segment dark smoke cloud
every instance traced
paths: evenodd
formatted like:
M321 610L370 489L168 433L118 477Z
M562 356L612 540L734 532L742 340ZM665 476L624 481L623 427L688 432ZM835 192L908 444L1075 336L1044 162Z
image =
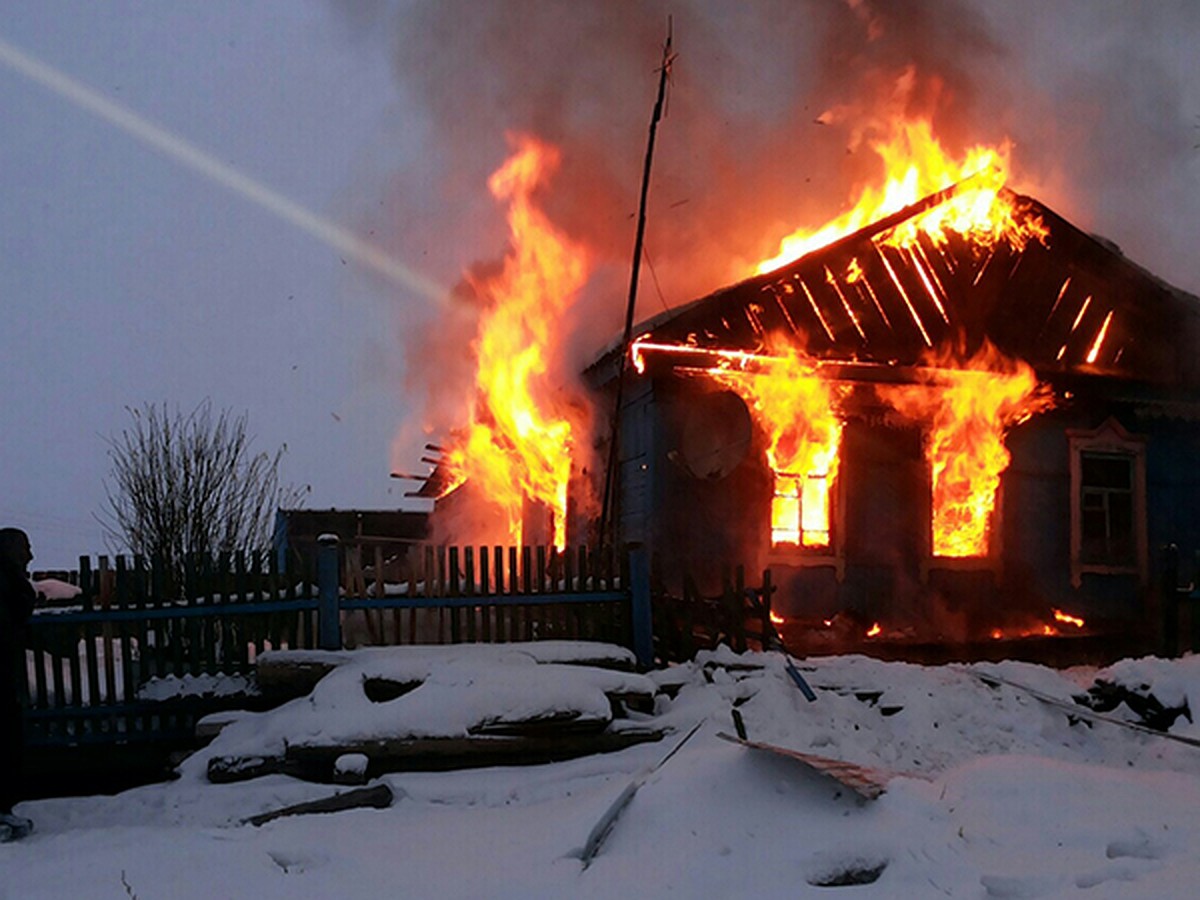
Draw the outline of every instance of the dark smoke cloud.
M1085 2L991 4L961 0L765 0L739 3L528 0L395 3L384 0L336 1L352 34L385 39L400 90L420 113L421 162L390 174L370 227L390 236L394 252L450 282L474 260L496 258L505 246L503 214L486 194L486 178L507 156L506 132L528 131L563 148L563 166L543 198L556 224L590 249L597 269L571 324L564 378L618 331L623 314L640 174L662 40L672 14L678 57L655 160L647 241L653 272L643 270L639 318L682 303L744 275L746 265L773 252L779 236L800 225L817 226L844 208L856 184L879 171L867 143L896 111L929 115L948 150L1015 138L1016 188L1030 190L1084 227L1111 233L1136 260L1193 289L1200 286L1200 268L1181 242L1194 240L1197 172L1197 78L1188 87L1177 64L1188 48L1171 42L1200 35L1200 4ZM451 379L453 358L468 372L471 304L454 300L451 328L422 328L409 368Z

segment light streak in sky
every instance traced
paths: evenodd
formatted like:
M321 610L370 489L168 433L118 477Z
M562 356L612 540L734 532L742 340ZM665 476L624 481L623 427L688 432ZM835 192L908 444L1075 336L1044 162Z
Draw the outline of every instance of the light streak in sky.
M182 138L106 97L82 83L22 51L0 38L0 64L42 86L82 109L98 117L174 161L229 189L407 289L436 300L442 299L447 292L435 283L347 229L318 215L224 163Z

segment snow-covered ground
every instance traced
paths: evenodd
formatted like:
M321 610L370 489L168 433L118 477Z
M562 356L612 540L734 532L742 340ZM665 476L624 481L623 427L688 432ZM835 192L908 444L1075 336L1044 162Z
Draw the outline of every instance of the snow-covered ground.
M342 790L275 774L236 784L211 784L205 775L210 757L271 750L301 737L458 732L475 722L567 709L604 716L596 691L638 687L638 675L566 676L554 653L536 662L518 646L480 650L365 651L349 655L307 698L265 714L243 717L181 767L179 780L106 797L41 800L19 805L38 830L24 841L0 846L0 898L273 898L827 897L839 881L876 881L843 887L847 896L888 898L1003 897L1188 898L1200 892L1200 747L1098 721L1090 724L1009 685L990 686L978 676L990 673L1068 701L1100 677L1158 697L1166 706L1200 709L1200 659L1128 661L1106 670L1055 670L1019 663L927 667L845 656L799 661L819 699L808 703L788 678L781 654L715 654L648 676L661 688L653 713L633 713L631 723L674 728L663 741L546 765L383 775L396 799L390 808L280 818L258 827L242 823L247 817ZM790 758L724 741L736 705L750 738L891 772L886 794L869 801ZM578 858L590 832L631 782L667 756L697 722L700 729L645 780L588 868ZM363 679L387 675L422 686L387 702L362 702ZM1168 733L1200 740L1200 727L1181 715ZM1133 721L1138 718L1123 705L1109 715Z

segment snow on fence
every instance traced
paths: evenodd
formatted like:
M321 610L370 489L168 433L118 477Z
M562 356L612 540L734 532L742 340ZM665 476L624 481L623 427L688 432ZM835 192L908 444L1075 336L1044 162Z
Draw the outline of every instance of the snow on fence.
M401 547L342 545L332 539L321 541L315 561L293 557L284 568L272 553L237 553L192 560L175 575L142 560L117 557L114 566L84 558L70 580L82 589L71 605L39 609L33 617L27 659L27 739L30 745L148 740L190 741L197 718L224 707L254 705L252 678L256 655L274 648L331 649L362 644L497 642L549 639L595 640L632 646L644 666L651 662L649 568L644 553L636 550L617 559L581 548L563 554L552 548Z

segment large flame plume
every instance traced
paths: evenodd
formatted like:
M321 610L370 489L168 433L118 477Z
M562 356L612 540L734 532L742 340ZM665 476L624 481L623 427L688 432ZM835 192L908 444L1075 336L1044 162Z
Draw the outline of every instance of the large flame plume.
M1031 239L1043 240L1047 231L1039 219L1019 215L1008 194L1001 192L1009 172L1011 143L1006 140L997 145L972 147L958 160L952 158L935 137L931 123L927 118L896 119L888 137L869 144L883 163L882 183L863 186L851 209L817 229L798 229L781 240L778 253L754 266L755 272L765 274L941 191L954 189L951 197L885 233L881 240L895 247L911 247L923 233L937 244L945 243L947 230L969 238L977 246L990 246L1003 239L1019 251Z
M523 525L528 503L539 505L552 516L554 546L565 547L567 498L573 458L585 423L583 408L551 375L552 356L561 345L563 317L588 278L587 253L556 229L534 201L535 190L555 171L559 157L556 149L529 136L513 137L514 153L488 180L492 195L509 206L507 216L511 246L500 270L489 277L471 279L475 291L489 304L481 316L473 347L476 359L475 396L470 423L457 434L445 457L459 484L466 480L503 513L508 541L517 546L524 541Z
M993 516L1001 476L1012 458L1003 440L1011 427L1052 406L1052 396L1040 385L1030 365L1004 356L987 344L967 361L937 360L929 384L880 386L879 395L903 416L921 425L925 432L925 452L931 472L932 508L932 553L940 557L979 557L989 555Z

